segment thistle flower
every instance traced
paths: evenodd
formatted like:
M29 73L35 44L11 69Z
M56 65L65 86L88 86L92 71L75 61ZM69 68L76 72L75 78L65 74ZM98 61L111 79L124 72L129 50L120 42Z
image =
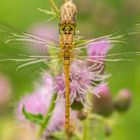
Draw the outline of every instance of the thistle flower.
M93 98L93 111L98 114L105 116L108 116L112 114L113 110L113 102L112 97L109 90L108 86L105 84L100 84L99 86L94 89L100 91L99 93L98 93L100 97L99 98L95 96Z
M94 77L96 77L92 80L97 84L98 84L102 82L105 82L103 81L111 75L105 73L105 62L104 64L105 58L108 52L112 47L111 42L110 44L110 40L106 39L101 39L101 40L89 43L88 45L87 54L89 59L87 59L87 66L89 67L90 71L92 71L94 73ZM96 78L98 79L100 80L96 80Z
M90 84L91 75L90 75L88 70L85 65L84 67L82 63L73 62L71 65L70 74L70 96L71 104L74 100L74 99L82 101L84 104L84 97L87 91L85 91L89 88L88 87ZM58 96L63 97L64 97L65 89L64 76L63 74L56 77L56 89L58 93Z
M102 60L102 62L104 57L105 59L105 56L112 47L111 42L107 39L101 39L101 40L89 43L88 46L89 46L87 50L87 52L88 56L94 59L98 60Z
M45 115L47 113L51 99L53 92L53 80L51 76L47 73L45 73L43 79L43 86L39 87L39 89L32 93L25 96L19 101L16 114L17 114L17 118L21 121L23 121L27 122L25 118L22 113L22 107L25 106L26 111L31 113L34 114L40 114ZM49 123L44 134L47 135L51 132L54 131L61 129L63 129L64 125L65 118L64 117L65 115L64 106L63 102L60 101L56 103L56 106L53 112L52 113L51 120L50 118ZM73 111L71 111L71 119L75 116Z
M116 97L115 96L114 106L117 111L124 111L128 110L129 107L131 102L131 92L127 89L121 89L118 93Z
M52 78L49 74L45 73L45 79L43 76L43 86L38 88L36 91L30 94L23 96L18 105L17 112L17 116L20 120L24 120L25 119L22 113L22 108L24 104L25 107L27 112L30 112L34 114L39 114L37 113L45 114L46 110L47 111L49 103L50 103L50 98L51 100L52 93L49 93L53 90L51 89L52 85Z
M39 92L41 91L36 92L38 91L35 92L30 94L23 97L22 98L19 103L18 106L17 112L17 116L19 120L25 120L24 115L23 117L22 110L23 106L25 106L27 112L29 112L35 114L42 113L40 114L45 114L45 113L47 110L47 105L48 101L45 102L45 98L47 101L48 97L46 93L45 95L41 93Z
M103 40L102 40L92 43L89 44L89 48L87 51L89 59L82 61L75 61L71 63L70 74L70 103L72 104L75 100L81 102L83 103L81 104L85 104L85 101L87 97L87 94L88 92L93 93L98 96L98 91L93 89L99 84L97 83L104 81L109 75L104 74L102 73L104 66L103 59L105 56L107 52L111 47L110 42L105 39ZM61 74L57 76L55 81L56 83L56 90L58 93L59 98L64 98L65 89L64 76L65 75ZM101 64L97 62L101 62L102 66ZM98 65L93 65L96 64ZM95 61L96 60L98 61Z

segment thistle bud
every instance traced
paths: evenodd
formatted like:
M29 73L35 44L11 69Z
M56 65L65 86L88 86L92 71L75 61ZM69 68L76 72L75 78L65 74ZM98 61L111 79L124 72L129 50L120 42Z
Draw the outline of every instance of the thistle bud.
M79 111L77 115L78 119L83 120L85 120L88 114L86 113L88 112L83 111Z
M107 85L105 84L101 84L97 87L98 89L96 90L99 90L99 94L98 92L99 97L98 97L94 95L93 102L93 111L96 113L107 117L108 116L112 114L113 110L113 104L112 97L109 90Z
M129 107L131 102L131 92L127 89L123 89L119 91L114 101L114 106L117 111L124 111L128 110Z

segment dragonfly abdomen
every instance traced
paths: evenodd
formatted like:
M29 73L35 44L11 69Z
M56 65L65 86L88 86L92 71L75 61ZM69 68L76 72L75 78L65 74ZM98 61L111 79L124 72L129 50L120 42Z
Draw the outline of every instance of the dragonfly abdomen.
M69 78L70 62L70 59L64 59L64 68L65 82L65 126L67 133L69 131L70 123L70 108L69 110L70 104L69 97L70 93L70 89Z

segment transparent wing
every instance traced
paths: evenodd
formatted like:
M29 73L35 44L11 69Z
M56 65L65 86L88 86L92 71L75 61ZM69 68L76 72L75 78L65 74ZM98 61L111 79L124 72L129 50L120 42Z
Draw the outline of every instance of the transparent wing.
M132 43L133 41L135 45L139 39L136 40L136 36L131 36L137 34L137 37L140 37L138 33L140 33L138 29L140 27L137 27L137 30L136 32L131 30L127 31L123 34L118 35L116 33L104 36L89 40L83 40L80 42L77 41L73 50L75 53L74 61L87 63L87 67L92 71L99 74L103 73L106 67L112 73L120 73L120 69L124 68L123 71L127 71L134 69L134 67L138 66L139 65L140 57L140 48L136 48L138 47L132 45ZM131 43L131 44L128 43L132 42ZM135 29L136 31L136 28L134 28Z
M75 48L73 49L79 50L90 47L89 43L90 45L91 43L97 45L99 44L100 46L100 42L101 40L105 40L109 43L116 44L116 43L120 43L127 44L128 42L127 40L131 34L132 35L139 34L140 32L140 24L137 24L133 26L127 30L123 31L123 33L122 33L119 31L118 31L114 33L99 37L91 39L81 39L81 37L78 37L75 41Z
M58 46L58 42L54 40L47 37L37 35L25 32L20 30L5 23L1 22L0 23L0 42L2 42L6 44L10 44L11 46L18 45L19 48L23 46L23 44L25 48L25 43L30 44L28 43L33 43L33 45L35 45L39 47L49 48L47 47L52 48L59 49Z
M79 62L82 66L86 66L83 68L82 68L84 72L84 69L87 69L88 73L86 72L88 74L87 76L88 78L90 74L90 85L94 86L93 87L89 86L89 92L93 92L94 88L92 88L97 86L101 83L107 83L114 79L114 84L121 84L123 81L125 85L129 79L130 84L131 83L134 84L134 80L135 74L137 71L138 67L140 67L140 52L122 52L118 53L112 52L102 56L100 55L96 55L92 57L86 56L77 56L77 57L73 59L73 63L79 64ZM97 91L95 91L95 95ZM98 97L98 94L97 95Z
M58 55L54 56L45 55L47 56L39 55L35 55L27 54L29 55L21 54L13 54L6 52L7 53L1 52L0 55L0 71L5 72L11 73L12 74L17 73L24 76L29 77L33 77L38 76L40 75L42 71L50 71L51 67L59 61Z
M122 43L127 44L127 42L125 36L127 34L118 35L117 36L116 33L112 34L111 34L95 38L87 40L76 41L75 44L75 48L73 49L78 50L80 50L90 47L91 42L93 45L98 45L99 44L100 46L100 42L98 41L105 40L106 40L107 43Z
M12 73L18 73L31 77L37 75L43 70L48 68L53 63L59 60L58 55L59 50L58 46L58 42L54 40L49 38L36 35L21 31L7 24L0 22L0 71L2 71Z

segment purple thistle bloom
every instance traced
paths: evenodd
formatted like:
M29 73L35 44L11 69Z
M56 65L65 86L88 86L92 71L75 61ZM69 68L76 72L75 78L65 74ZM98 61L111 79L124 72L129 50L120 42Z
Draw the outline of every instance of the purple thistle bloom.
M94 59L98 59L96 60L100 59L99 60L103 59L108 52L112 47L111 42L107 39L101 39L101 40L89 43L88 46L89 46L87 50L87 52L88 56Z
M88 44L87 53L88 58L87 61L88 61L87 63L90 68L90 70L94 72L95 73L97 73L101 75L99 76L103 75L104 71L104 64L105 58L108 52L112 47L110 40L106 39L101 39L101 40L93 42Z
M37 92L37 91L35 92L30 94L23 97L22 98L19 103L18 105L17 116L19 120L25 120L25 119L22 113L22 107L25 106L27 112L29 112L35 114L42 113L40 114L45 114L46 110L47 112L48 106L48 99L47 101L48 97L47 94L45 95L39 92L39 91ZM45 101L46 98L46 103Z
M44 74L43 75L43 87L42 85L39 89L32 93L24 96L19 102L17 107L17 111L16 113L17 117L20 121L27 122L26 125L27 123L28 125L28 121L27 121L22 113L22 107L25 106L26 111L31 113L34 114L40 114L45 115L47 113L51 99L53 92L53 80L51 76L47 73L46 73ZM58 101L60 102L56 102L56 106L53 112L52 113L51 120L50 118L49 123L46 129L46 132L43 133L46 135L48 135L50 132L62 129L64 127L65 119L64 102ZM71 109L71 119L75 118L76 114ZM30 122L29 125L31 124Z
M99 84L95 89L95 91L99 92L101 96L106 96L110 95L110 92L107 84Z
M49 74L45 73L45 78L43 77L44 78L43 81L44 82L42 87L38 87L40 88L38 89L34 92L30 94L26 95L25 96L21 98L20 102L18 104L17 112L17 116L19 120L25 120L25 119L22 113L22 107L25 106L26 111L29 112L33 113L34 114L39 114L37 113L45 114L47 110L51 99L52 93L51 94L52 88L51 90L52 84L52 78Z
M101 39L101 40L89 43L88 45L87 54L89 59L88 60L88 66L90 66L92 71L99 71L97 72L101 74L104 73L104 60L106 56L106 55L108 52L112 47L110 40L106 39Z
M105 74L103 74L104 65L103 60L108 51L111 47L111 45L108 40L105 39L95 42L89 44L89 47L87 51L88 55L88 59L83 61L72 62L71 64L70 73L70 100L71 104L72 104L74 100L81 101L84 105L87 95L88 92L93 93L98 96L98 92L96 88L96 90L93 89L99 84L97 83L102 82L109 76ZM65 90L64 76L65 75L61 74L57 76L55 81L56 83L56 91L58 92L59 98L63 97L64 100L64 96Z
M52 95L53 91L58 93L58 98L56 103L56 107L52 113L52 116L46 129L46 134L48 134L50 130L51 131L55 131L55 130L63 128L64 124L64 115L65 117L64 107L65 89L64 74L61 74L56 77L55 80L47 73L42 74L43 80L43 85L40 87L34 92L33 93L22 98L18 105L17 112L17 117L21 120L25 121L25 117L23 115L21 110L22 110L23 105L24 105L27 112L32 112L30 113L36 114L40 113L44 115L47 113L50 102ZM92 65L88 65L89 61L87 58L87 60L81 61L76 61L71 63L70 74L70 100L71 104L72 104L74 100L82 102L84 104L86 103L87 93L89 92L94 94L98 96L99 91L95 88L101 80L102 83L108 76L102 73L101 72L101 68L96 65L93 65L96 63L93 58L93 63ZM90 45L90 46L88 50L87 49L89 57L93 56L92 59L95 55L96 59L99 55L103 58L111 47L107 40L103 40L96 42L88 44ZM71 111L71 118L74 118L75 114L75 113ZM100 61L100 59L97 60Z
M71 64L70 75L70 99L71 103L75 100L73 99L79 100L79 98L81 102L84 102L85 94L87 91L88 87L90 84L91 80L91 76L85 64L83 66L83 63L74 62ZM58 96L64 98L65 89L64 76L64 75L60 74L62 75L57 76L55 82L56 80L56 91L58 92Z

